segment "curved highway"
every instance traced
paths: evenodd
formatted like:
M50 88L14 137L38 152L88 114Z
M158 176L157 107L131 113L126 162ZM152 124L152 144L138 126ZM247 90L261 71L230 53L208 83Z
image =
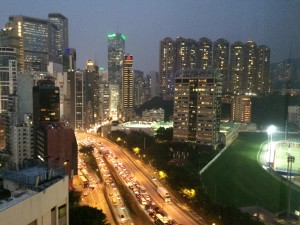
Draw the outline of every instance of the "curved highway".
M165 212L170 219L174 220L177 224L188 225L193 225L206 224L203 219L199 216L196 218L188 211L183 207L180 207L181 204L171 195L172 201L171 203L165 203L163 199L158 195L157 190L157 186L160 185L159 181L154 181L151 179L154 174L154 171L151 175L151 171L147 170L141 161L133 159L130 154L115 144L106 139L101 138L93 135L92 137L103 144L108 147L108 149L112 151L124 165L127 170L134 176L140 185L143 185L153 201Z

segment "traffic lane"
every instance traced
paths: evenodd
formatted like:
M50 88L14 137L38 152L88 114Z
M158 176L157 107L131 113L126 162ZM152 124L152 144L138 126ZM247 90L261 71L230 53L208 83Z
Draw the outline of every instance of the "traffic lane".
M143 165L139 163L139 167L135 165L121 149L117 146L111 143L106 140L102 140L104 144L108 146L120 160L122 160L125 167L136 178L141 185L144 185L147 191L154 201L154 202L158 203L160 207L165 209L164 210L168 215L170 217L176 221L177 223L193 225L199 225L199 222L195 221L194 218L192 218L184 211L179 207L176 205L171 203L171 204L166 205L162 199L158 194L157 191L157 187L151 182L148 181L152 178L148 178L150 177L144 175L144 173L139 169L143 167Z

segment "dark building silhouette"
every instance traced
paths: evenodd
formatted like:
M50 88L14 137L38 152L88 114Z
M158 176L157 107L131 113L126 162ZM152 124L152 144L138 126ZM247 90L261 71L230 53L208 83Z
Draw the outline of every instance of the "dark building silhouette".
M66 171L71 178L73 174L77 174L77 146L75 134L73 129L64 127L64 123L60 122L60 111L59 87L54 86L54 82L49 79L47 80L39 80L36 86L33 87L33 115L34 139L35 152L38 159L46 163L49 168L60 168L65 167L65 173Z

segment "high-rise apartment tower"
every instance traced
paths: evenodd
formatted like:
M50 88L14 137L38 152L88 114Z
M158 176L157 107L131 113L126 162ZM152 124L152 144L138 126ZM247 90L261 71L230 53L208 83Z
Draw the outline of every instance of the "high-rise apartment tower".
M134 81L133 78L133 59L132 55L128 54L127 53L124 57L123 63L122 90L122 110L123 114L122 116L125 121L127 121L131 119L133 110L133 91L134 93L133 86Z
M174 110L173 121L174 125L173 132L173 137L174 141L183 141L194 142L200 144L212 146L214 148L218 145L219 137L221 107L220 100L222 88L222 77L218 70L193 70L189 71L183 71L175 77Z
M48 20L54 24L56 25L57 29L55 42L57 53L56 53L58 57L58 63L62 64L63 62L63 55L68 47L69 47L68 28L68 20L66 17L59 13L52 13L48 14Z

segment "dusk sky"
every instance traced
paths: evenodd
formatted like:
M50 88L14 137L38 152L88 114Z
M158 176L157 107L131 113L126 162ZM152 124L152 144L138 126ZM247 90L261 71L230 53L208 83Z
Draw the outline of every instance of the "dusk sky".
M1 29L7 22L10 15L21 15L47 19L49 13L61 13L69 19L69 46L77 49L77 67L83 69L87 60L92 58L99 66L107 68L107 33L118 32L126 34L126 51L134 56L134 69L142 70L146 73L153 70L158 71L159 49L159 41L168 36L174 39L179 36L197 40L201 37L207 37L214 41L220 38L224 38L231 42L253 40L259 45L265 44L271 48L271 62L277 62L290 56L295 57L300 57L300 0L294 0L163 0L44 0L1 0L0 13L0 25Z

